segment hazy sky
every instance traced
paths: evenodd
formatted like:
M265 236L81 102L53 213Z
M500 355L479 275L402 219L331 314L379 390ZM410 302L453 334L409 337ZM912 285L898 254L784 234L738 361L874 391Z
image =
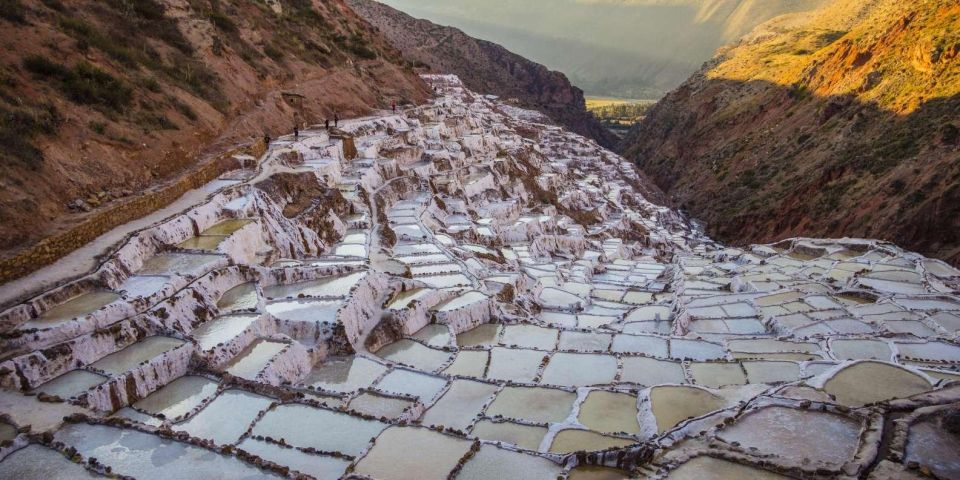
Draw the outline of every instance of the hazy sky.
M805 8L825 0L380 0L385 3L417 17L460 28L470 35L496 42L526 57L567 74L575 84L591 94L641 98L656 97L675 87L713 55L717 48L745 33L757 23L783 11Z

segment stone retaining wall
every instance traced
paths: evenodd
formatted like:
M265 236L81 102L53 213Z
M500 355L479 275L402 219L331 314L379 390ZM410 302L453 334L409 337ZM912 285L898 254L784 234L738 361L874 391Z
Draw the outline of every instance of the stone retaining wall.
M267 150L262 139L252 145L241 150L235 150L225 154L165 187L142 195L129 201L101 210L81 223L66 231L47 238L9 258L0 260L0 283L4 283L21 277L52 263L73 251L87 244L108 231L121 225L145 216L170 204L187 192L208 183L228 171L238 168L240 164L231 156L238 153L248 153L258 158Z

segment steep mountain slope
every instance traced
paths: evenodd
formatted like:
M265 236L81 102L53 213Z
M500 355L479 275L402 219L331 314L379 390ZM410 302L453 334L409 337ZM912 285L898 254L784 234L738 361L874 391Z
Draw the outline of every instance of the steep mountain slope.
M354 10L379 29L405 56L438 72L456 74L463 78L467 86L474 91L495 94L508 99L515 98L524 107L538 110L575 132L595 139L604 146L611 147L616 141L614 136L586 111L582 91L571 85L565 76L515 54L496 44L470 37L456 28L441 26L428 21L415 18L374 0L347 0Z
M736 40L759 24L779 15L814 9L833 0L467 0L425 1L421 0L381 0L382 2L416 17L459 28L473 37L493 41L522 56L564 73L576 85L593 95L627 98L659 98L682 82L713 56L718 48Z
M423 101L430 91L413 70L401 62L399 53L340 0L105 0L5 0L0 7L0 137L0 250L5 258L40 239L84 222L104 206L135 201L143 191L193 171L233 145L292 130L295 115L304 122L317 122L338 110L343 117L389 106L392 101Z
M745 242L770 240L793 235L881 237L960 264L960 55L960 5L953 1L842 0L815 12L780 17L762 26L716 58L657 105L627 139L627 156L633 159L684 208L708 222L711 233L723 239Z

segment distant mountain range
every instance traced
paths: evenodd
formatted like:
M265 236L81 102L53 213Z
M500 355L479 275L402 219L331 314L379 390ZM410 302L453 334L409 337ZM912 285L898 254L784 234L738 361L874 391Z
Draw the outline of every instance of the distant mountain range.
M410 60L430 71L455 74L462 78L467 87L476 92L494 94L509 100L517 100L520 106L540 111L556 122L575 132L595 139L604 146L611 148L617 143L617 138L586 110L583 92L572 85L564 75L518 55L495 43L476 39L455 28L437 25L427 20L417 19L382 3L371 0L347 0L348 4L361 16L369 22Z
M445 0L441 2L418 0L382 0L387 4L414 16L459 28L471 36L495 42L525 57L566 74L573 83L590 94L626 98L658 98L678 85L713 55L717 48L734 41L757 25L778 15L813 9L830 0L525 0L520 2L505 0Z

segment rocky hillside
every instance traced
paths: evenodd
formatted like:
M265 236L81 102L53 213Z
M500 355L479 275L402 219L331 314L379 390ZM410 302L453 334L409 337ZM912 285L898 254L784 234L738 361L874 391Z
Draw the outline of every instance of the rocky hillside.
M398 52L340 0L3 0L0 7L0 145L0 249L4 258L44 237L78 224L100 208L134 200L144 191L188 173L234 145L292 130L295 116L305 122L316 122L338 110L342 116L352 116L399 101L424 101L430 92L413 70L402 63Z
M471 90L498 95L506 99L516 99L520 106L542 112L558 123L577 133L593 138L604 146L612 147L617 139L586 110L582 90L570 84L566 76L511 52L497 44L474 38L455 28L437 25L429 21L414 18L393 8L373 0L347 0L348 4L359 14L371 23L410 59L431 71L456 74L461 77Z
M656 106L626 140L627 156L633 159L686 210L708 222L710 233L722 239L743 242L766 241L795 235L880 237L960 264L960 3L946 0L840 0L818 11L780 17L764 24L734 46L725 50Z

